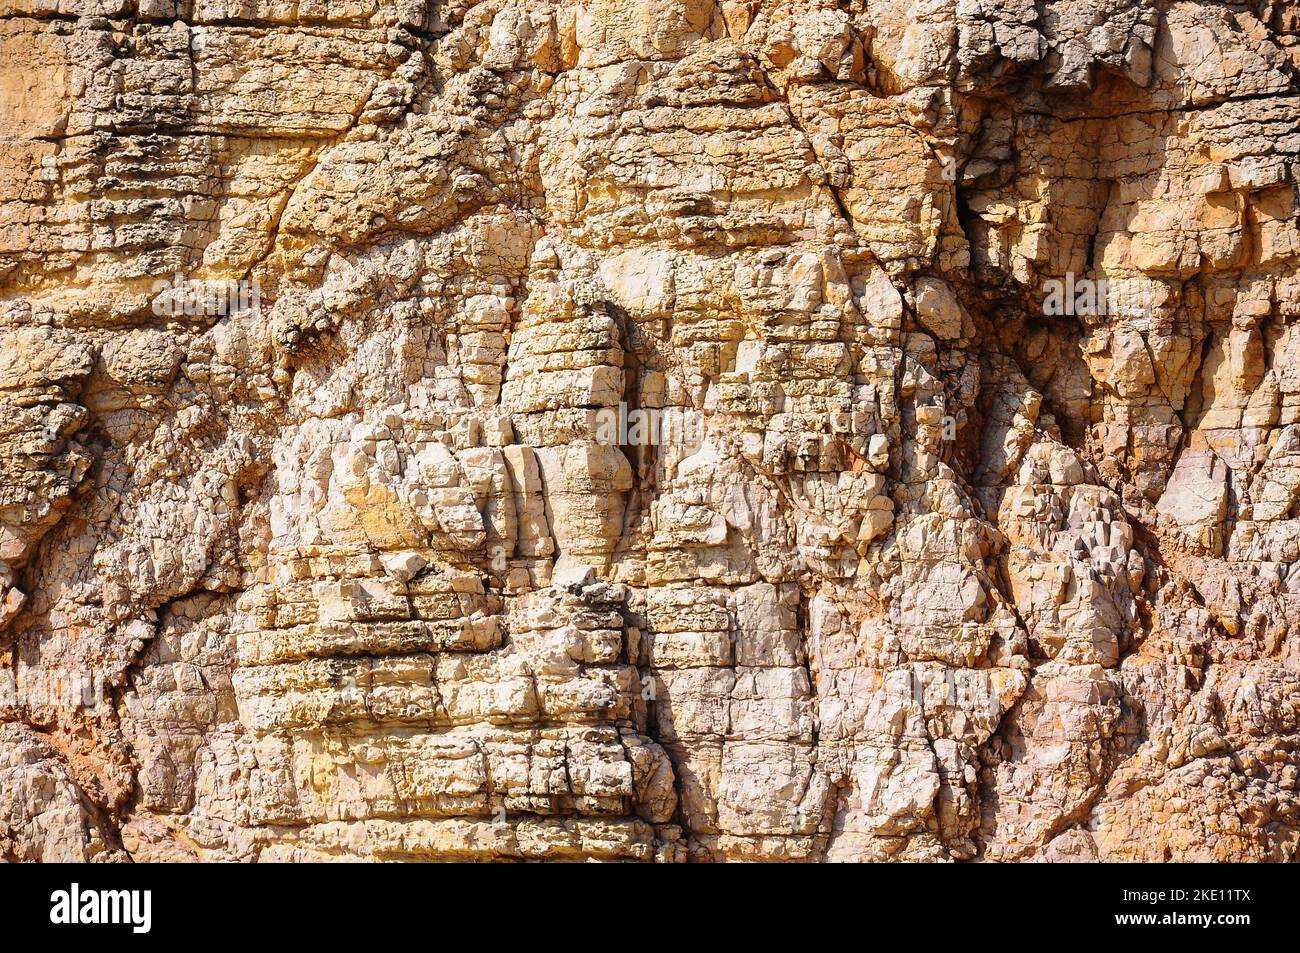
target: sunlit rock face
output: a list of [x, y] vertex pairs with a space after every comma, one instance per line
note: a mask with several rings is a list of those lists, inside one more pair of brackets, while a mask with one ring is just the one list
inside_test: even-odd
[[1300, 229], [1300, 20], [1290, 3], [973, 0], [247, 0], [4, 0], [0, 48], [0, 857], [9, 860], [1295, 860], [1300, 834]]

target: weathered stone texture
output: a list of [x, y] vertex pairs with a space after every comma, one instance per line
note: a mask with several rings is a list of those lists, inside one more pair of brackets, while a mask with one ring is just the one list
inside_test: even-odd
[[[0, 0], [0, 687], [0, 858], [15, 860], [1295, 860], [1300, 847], [1300, 16], [1286, 0], [242, 0]], [[187, 309], [168, 297], [175, 278], [253, 288], [256, 300]], [[601, 434], [621, 405], [659, 421], [658, 441]], [[72, 699], [34, 690], [68, 674], [88, 677]]]

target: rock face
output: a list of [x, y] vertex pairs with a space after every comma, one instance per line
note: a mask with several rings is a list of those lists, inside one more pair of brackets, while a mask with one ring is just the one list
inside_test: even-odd
[[0, 857], [10, 860], [1295, 860], [1300, 847], [1300, 13], [1285, 0], [328, 0], [2, 0], [0, 96]]

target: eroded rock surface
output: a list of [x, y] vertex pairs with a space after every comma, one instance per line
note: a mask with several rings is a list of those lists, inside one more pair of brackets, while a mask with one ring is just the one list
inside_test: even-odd
[[[1293, 3], [1102, 0], [245, 0], [3, 0], [0, 34], [0, 731], [0, 856], [12, 860], [1295, 860], [1300, 843], [1300, 17]], [[242, 289], [187, 305], [181, 282]]]

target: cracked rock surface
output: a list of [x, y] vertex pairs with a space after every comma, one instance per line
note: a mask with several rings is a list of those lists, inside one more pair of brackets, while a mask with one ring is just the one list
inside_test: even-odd
[[[0, 860], [1292, 861], [1300, 846], [1300, 9], [1281, 0], [0, 0]], [[253, 293], [166, 307], [176, 278]], [[653, 435], [602, 431], [631, 410], [659, 421]]]

